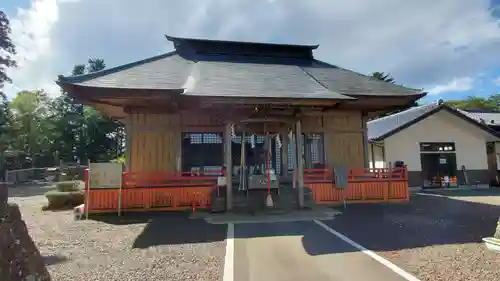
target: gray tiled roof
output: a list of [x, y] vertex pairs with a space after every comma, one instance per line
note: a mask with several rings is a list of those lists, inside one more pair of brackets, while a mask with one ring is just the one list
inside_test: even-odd
[[173, 52], [123, 66], [117, 69], [104, 70], [100, 72], [94, 73], [89, 76], [85, 75], [72, 77], [67, 78], [74, 80], [73, 84], [91, 87], [117, 88], [140, 89], [180, 89], [184, 84], [194, 62], [183, 58], [174, 52]]
[[392, 132], [405, 125], [415, 120], [425, 114], [435, 109], [440, 106], [437, 102], [410, 108], [410, 109], [394, 114], [371, 121], [367, 122], [368, 138], [369, 140], [373, 140], [381, 137]]
[[[172, 38], [176, 51], [144, 60], [85, 75], [69, 77], [60, 77], [58, 83], [92, 87], [140, 89], [184, 90], [184, 94], [216, 96], [303, 98], [351, 99], [359, 95], [398, 95], [422, 95], [422, 91], [408, 88], [384, 82], [310, 58], [307, 54], [311, 53], [315, 46], [269, 45], [264, 44]], [[236, 53], [217, 54], [217, 52], [230, 52], [234, 49], [251, 53], [255, 49], [268, 52], [264, 54], [243, 55]], [[225, 44], [232, 44], [233, 48], [223, 48]], [[291, 57], [284, 57], [289, 52]], [[216, 53], [202, 53], [210, 51]], [[193, 48], [199, 49], [193, 52]], [[278, 52], [285, 50], [283, 54]]]
[[303, 71], [300, 66], [283, 64], [265, 64], [234, 62], [208, 61], [201, 61], [195, 64], [191, 73], [191, 82], [186, 84], [186, 94], [203, 95], [231, 96], [246, 97], [268, 97], [311, 98], [346, 99], [352, 98], [331, 91], [317, 82]]
[[304, 70], [312, 76], [319, 82], [332, 91], [348, 95], [374, 95], [378, 96], [397, 95], [415, 95], [415, 93], [421, 93], [422, 90], [413, 89], [385, 82], [345, 69], [330, 65], [320, 61], [318, 61], [311, 67], [304, 67]]
[[485, 124], [495, 126], [499, 126], [500, 124], [500, 112], [469, 112], [464, 110], [458, 109], [456, 109], [460, 112], [470, 117], [471, 118], [476, 120], [480, 122], [484, 122]]

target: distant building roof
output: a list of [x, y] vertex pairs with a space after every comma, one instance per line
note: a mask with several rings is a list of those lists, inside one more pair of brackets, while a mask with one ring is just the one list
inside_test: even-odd
[[445, 104], [440, 101], [424, 105], [413, 107], [404, 111], [374, 120], [367, 122], [367, 130], [368, 140], [373, 141], [380, 141], [403, 130], [437, 112], [441, 110], [445, 110], [469, 122], [494, 135], [498, 135], [499, 134], [489, 127], [487, 122], [483, 122], [477, 113], [472, 113], [451, 107]]
[[500, 112], [488, 111], [480, 112], [482, 111], [474, 111], [472, 112], [467, 110], [456, 109], [458, 110], [464, 114], [465, 114], [474, 119], [490, 126], [500, 126]]
[[89, 74], [59, 78], [58, 84], [68, 84], [87, 87], [137, 89], [179, 90], [187, 95], [208, 96], [251, 97], [312, 98], [335, 99], [354, 99], [358, 96], [368, 95], [383, 96], [423, 96], [422, 91], [388, 83], [348, 70], [319, 61], [314, 59], [312, 52], [317, 46], [224, 41], [182, 38], [167, 36], [167, 39], [173, 42], [175, 48], [173, 52]]

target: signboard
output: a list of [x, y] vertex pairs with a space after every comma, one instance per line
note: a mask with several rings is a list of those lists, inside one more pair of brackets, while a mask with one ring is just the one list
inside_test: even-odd
[[348, 187], [348, 171], [345, 166], [341, 165], [334, 165], [334, 169], [335, 185], [336, 188], [345, 189]]
[[122, 167], [123, 167], [121, 163], [89, 163], [89, 188], [93, 189], [98, 188], [120, 188], [122, 184]]

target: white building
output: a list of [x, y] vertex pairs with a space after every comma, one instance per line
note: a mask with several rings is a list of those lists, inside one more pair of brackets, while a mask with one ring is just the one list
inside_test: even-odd
[[396, 161], [403, 161], [407, 166], [410, 186], [429, 186], [434, 185], [446, 178], [456, 178], [459, 185], [487, 185], [497, 177], [497, 155], [495, 151], [500, 152], [500, 134], [487, 125], [496, 120], [482, 120], [484, 116], [478, 113], [472, 113], [452, 108], [439, 102], [415, 107], [402, 112], [368, 122], [369, 158], [371, 167], [379, 168], [393, 166]]

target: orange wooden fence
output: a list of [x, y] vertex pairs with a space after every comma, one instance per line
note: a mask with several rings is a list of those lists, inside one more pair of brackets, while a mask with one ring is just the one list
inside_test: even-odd
[[[225, 172], [221, 170], [213, 172], [199, 172], [195, 173], [187, 172], [135, 173], [123, 172], [122, 188], [97, 188], [89, 189], [88, 182], [88, 170], [85, 174], [85, 206], [90, 213], [101, 213], [118, 212], [119, 205], [122, 211], [180, 210], [186, 209], [207, 208], [211, 207], [211, 194], [216, 189], [217, 178]], [[375, 169], [354, 168], [349, 170], [348, 179], [348, 187], [344, 190], [335, 187], [333, 169], [305, 169], [304, 174], [304, 184], [312, 190], [314, 200], [318, 204], [331, 204], [340, 203], [344, 200], [348, 203], [404, 202], [409, 200], [407, 173], [406, 168]]]
[[345, 189], [336, 188], [333, 171], [332, 169], [306, 169], [304, 172], [304, 184], [311, 189], [316, 204], [330, 204], [341, 203], [345, 200], [346, 203], [366, 203], [389, 202], [403, 202], [409, 200], [408, 178], [406, 168], [350, 168], [348, 176], [348, 187]]
[[122, 178], [122, 186], [121, 190], [116, 188], [97, 188], [89, 189], [88, 182], [88, 170], [85, 176], [86, 189], [85, 187], [85, 200], [89, 213], [101, 213], [118, 212], [119, 206], [121, 211], [143, 211], [166, 210], [177, 210], [203, 208], [209, 208], [211, 203], [211, 195], [217, 184], [217, 177], [221, 175], [223, 171], [217, 172], [195, 173], [181, 172], [137, 173], [124, 172]]

